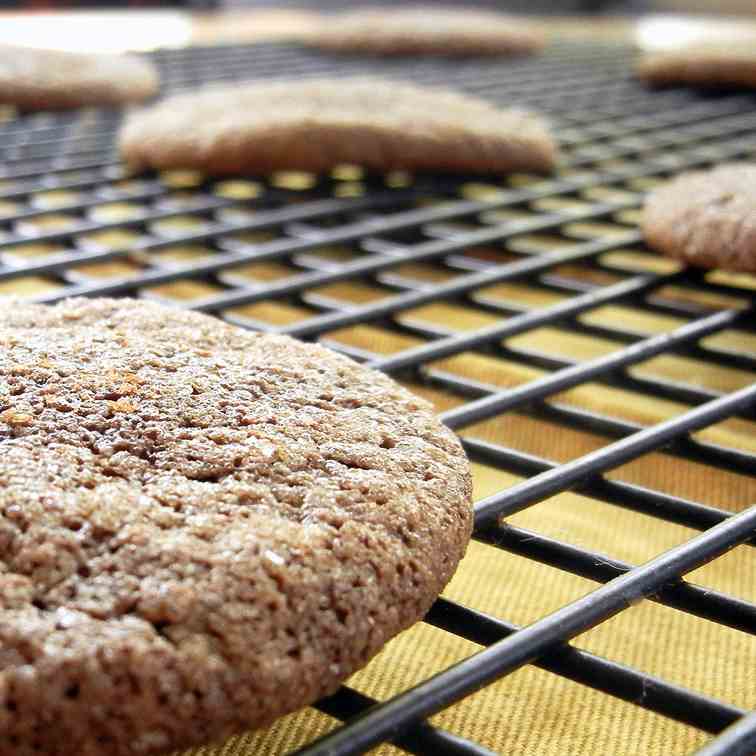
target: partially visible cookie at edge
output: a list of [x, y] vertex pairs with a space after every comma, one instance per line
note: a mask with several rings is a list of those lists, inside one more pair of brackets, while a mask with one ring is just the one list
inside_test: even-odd
[[389, 379], [319, 345], [244, 331], [207, 316], [139, 301], [73, 299], [53, 307], [5, 301], [0, 312], [0, 756], [147, 756], [204, 743], [268, 722], [336, 690], [341, 681], [368, 662], [386, 641], [421, 618], [453, 573], [468, 544], [472, 522], [470, 467], [458, 439], [435, 418], [431, 405]]
[[333, 52], [390, 55], [417, 55], [466, 56], [531, 54], [539, 50], [545, 45], [545, 37], [531, 25], [514, 17], [494, 12], [470, 8], [416, 7], [400, 8], [392, 7], [354, 10], [324, 18], [312, 33], [303, 39], [306, 44]]
[[705, 46], [687, 47], [678, 50], [645, 54], [638, 63], [637, 70], [640, 79], [653, 86], [686, 85], [705, 87], [733, 87], [756, 88], [756, 49], [736, 45], [730, 46]]
[[710, 170], [683, 173], [669, 182], [652, 191], [645, 199], [641, 221], [642, 231], [649, 246], [671, 257], [700, 268], [719, 268], [732, 271], [756, 273], [756, 164], [731, 164], [722, 165]]
[[210, 175], [267, 172], [286, 169], [322, 172], [344, 163], [358, 164], [373, 171], [405, 170], [482, 173], [504, 173], [514, 171], [550, 171], [556, 163], [558, 148], [544, 123], [537, 116], [523, 111], [501, 109], [483, 100], [455, 92], [378, 79], [360, 77], [266, 82], [207, 89], [196, 93], [175, 96], [130, 117], [119, 134], [120, 153], [132, 169], [194, 168]]
[[89, 106], [104, 106], [143, 101], [154, 95], [159, 89], [159, 78], [156, 68], [148, 61], [133, 55], [89, 54], [0, 45], [0, 104], [14, 105], [23, 111], [55, 110]]

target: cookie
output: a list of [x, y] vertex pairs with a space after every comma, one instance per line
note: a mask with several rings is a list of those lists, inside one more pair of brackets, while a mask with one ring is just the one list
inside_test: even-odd
[[646, 199], [641, 220], [642, 230], [648, 244], [663, 253], [697, 267], [756, 273], [756, 164], [722, 164], [711, 170], [685, 173], [650, 193]]
[[123, 55], [85, 54], [0, 45], [0, 104], [12, 104], [25, 111], [66, 109], [84, 106], [113, 105], [144, 100], [157, 93], [159, 82], [157, 71], [151, 63], [135, 56]]
[[544, 37], [526, 23], [502, 14], [482, 10], [429, 7], [379, 8], [357, 10], [326, 18], [304, 41], [314, 46], [334, 52], [363, 53], [383, 55], [427, 55], [460, 56], [526, 54], [535, 52], [544, 46]]
[[220, 88], [170, 98], [128, 119], [118, 139], [122, 156], [133, 169], [195, 168], [208, 174], [263, 173], [281, 169], [321, 172], [343, 163], [354, 163], [379, 172], [395, 169], [487, 173], [521, 170], [547, 171], [553, 167], [558, 151], [545, 126], [536, 116], [516, 110], [502, 110], [482, 100], [449, 91], [369, 78], [349, 78], [282, 81]]
[[431, 406], [384, 376], [317, 345], [243, 331], [206, 316], [138, 301], [77, 299], [53, 307], [16, 303], [0, 307], [0, 756], [147, 756], [212, 740], [271, 720], [333, 691], [393, 636], [422, 617], [454, 571], [470, 537], [472, 516], [470, 468], [457, 438], [435, 419]]
[[675, 51], [661, 53], [649, 54], [642, 58], [638, 65], [638, 75], [647, 83], [658, 86], [680, 84], [687, 84], [699, 86], [718, 86], [756, 88], [756, 49], [735, 46], [729, 48], [723, 47], [688, 47]]

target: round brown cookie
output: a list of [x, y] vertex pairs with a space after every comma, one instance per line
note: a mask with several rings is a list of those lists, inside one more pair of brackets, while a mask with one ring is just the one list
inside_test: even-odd
[[368, 78], [281, 81], [220, 88], [170, 98], [132, 117], [126, 123], [119, 137], [122, 156], [134, 168], [194, 168], [209, 174], [260, 173], [281, 169], [321, 172], [343, 163], [354, 163], [378, 171], [397, 169], [495, 173], [517, 170], [551, 170], [558, 151], [544, 124], [534, 115], [514, 110], [501, 110], [487, 102], [454, 92]]
[[51, 110], [73, 108], [84, 106], [111, 105], [144, 100], [157, 92], [159, 84], [157, 71], [149, 61], [129, 55], [86, 54], [0, 45], [0, 104], [12, 104], [23, 110]]
[[377, 8], [358, 10], [325, 18], [304, 41], [315, 46], [332, 51], [392, 55], [420, 54], [454, 56], [531, 54], [544, 46], [544, 37], [526, 23], [502, 14], [482, 10], [429, 7]]
[[721, 86], [756, 87], [756, 50], [736, 46], [730, 48], [709, 46], [687, 47], [677, 51], [649, 54], [642, 58], [638, 65], [638, 73], [641, 79], [652, 85], [660, 85], [687, 84], [701, 86]]
[[733, 271], [756, 272], [756, 164], [725, 164], [711, 170], [685, 173], [650, 193], [645, 200], [641, 223], [644, 236], [651, 247], [691, 265], [706, 268], [721, 268]]
[[471, 481], [469, 467], [457, 438], [434, 418], [431, 406], [387, 378], [317, 345], [243, 331], [203, 315], [135, 301], [77, 299], [53, 307], [15, 303], [0, 310], [0, 756], [144, 756], [208, 741], [266, 722], [334, 691], [350, 673], [363, 666], [389, 638], [421, 618], [453, 573], [471, 534]]

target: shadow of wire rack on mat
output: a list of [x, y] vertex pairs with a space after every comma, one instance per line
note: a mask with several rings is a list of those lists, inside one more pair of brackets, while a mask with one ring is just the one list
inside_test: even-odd
[[284, 44], [157, 51], [154, 55], [170, 92], [217, 80], [368, 73], [463, 89], [503, 105], [524, 105], [548, 116], [565, 151], [565, 162], [556, 177], [371, 177], [348, 165], [323, 178], [300, 173], [211, 181], [186, 172], [128, 177], [121, 168], [112, 142], [120, 115], [107, 109], [10, 117], [0, 123], [0, 292], [51, 302], [74, 294], [143, 296], [209, 312], [246, 327], [316, 339], [388, 373], [435, 403], [445, 422], [459, 433], [474, 464], [477, 528], [468, 558], [424, 622], [397, 639], [335, 696], [266, 730], [234, 739], [238, 753], [356, 754], [377, 746], [381, 754], [403, 749], [416, 753], [672, 753], [747, 754], [756, 749], [752, 665], [756, 627], [754, 544], [756, 360], [753, 276], [687, 270], [646, 250], [636, 227], [637, 209], [645, 191], [679, 170], [756, 156], [756, 98], [737, 92], [698, 93], [683, 88], [649, 92], [632, 79], [631, 50], [598, 45], [558, 46], [533, 59], [399, 62], [330, 57]]

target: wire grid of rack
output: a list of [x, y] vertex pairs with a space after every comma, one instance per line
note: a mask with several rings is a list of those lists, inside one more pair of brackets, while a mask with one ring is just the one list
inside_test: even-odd
[[[472, 462], [520, 477], [476, 501], [476, 541], [596, 582], [599, 587], [523, 628], [446, 598], [439, 599], [425, 621], [485, 648], [381, 704], [348, 686], [316, 706], [347, 724], [299, 750], [303, 754], [356, 754], [388, 740], [413, 753], [484, 754], [486, 747], [425, 722], [428, 717], [529, 663], [715, 735], [701, 754], [748, 754], [756, 750], [756, 719], [741, 708], [568, 645], [572, 639], [645, 598], [747, 634], [756, 634], [756, 605], [683, 580], [682, 576], [737, 546], [747, 549], [756, 542], [756, 508], [735, 501], [730, 509], [656, 486], [611, 476], [611, 471], [660, 449], [676, 464], [695, 463], [714, 473], [748, 478], [756, 471], [754, 409], [756, 405], [756, 334], [753, 313], [756, 277], [687, 270], [644, 249], [635, 221], [644, 190], [677, 171], [756, 155], [756, 96], [731, 91], [705, 95], [682, 89], [648, 92], [631, 78], [632, 50], [614, 46], [556, 46], [543, 57], [510, 61], [393, 61], [331, 57], [284, 44], [156, 51], [167, 92], [220, 80], [369, 73], [455, 87], [506, 105], [524, 105], [547, 115], [564, 149], [564, 163], [554, 177], [368, 176], [350, 165], [321, 178], [294, 172], [211, 181], [185, 171], [130, 177], [119, 163], [113, 140], [121, 115], [109, 109], [17, 117], [6, 111], [0, 124], [0, 292], [50, 302], [74, 295], [143, 296], [209, 312], [242, 326], [319, 340], [430, 394], [450, 397], [441, 419], [459, 432]], [[639, 567], [502, 520], [570, 489], [613, 508], [618, 507], [702, 532]], [[587, 432], [601, 439], [595, 448], [556, 462], [474, 431], [505, 418], [541, 420], [558, 433]], [[674, 411], [644, 421], [629, 417], [615, 404], [604, 412], [562, 399], [570, 390], [595, 386], [670, 403]], [[712, 386], [687, 372], [642, 369], [663, 360], [730, 371], [735, 378], [724, 386]], [[474, 364], [506, 363], [517, 367], [509, 385], [455, 366], [463, 356]], [[729, 417], [739, 424], [740, 435], [706, 436]], [[582, 355], [579, 345], [589, 341], [611, 347]]]

